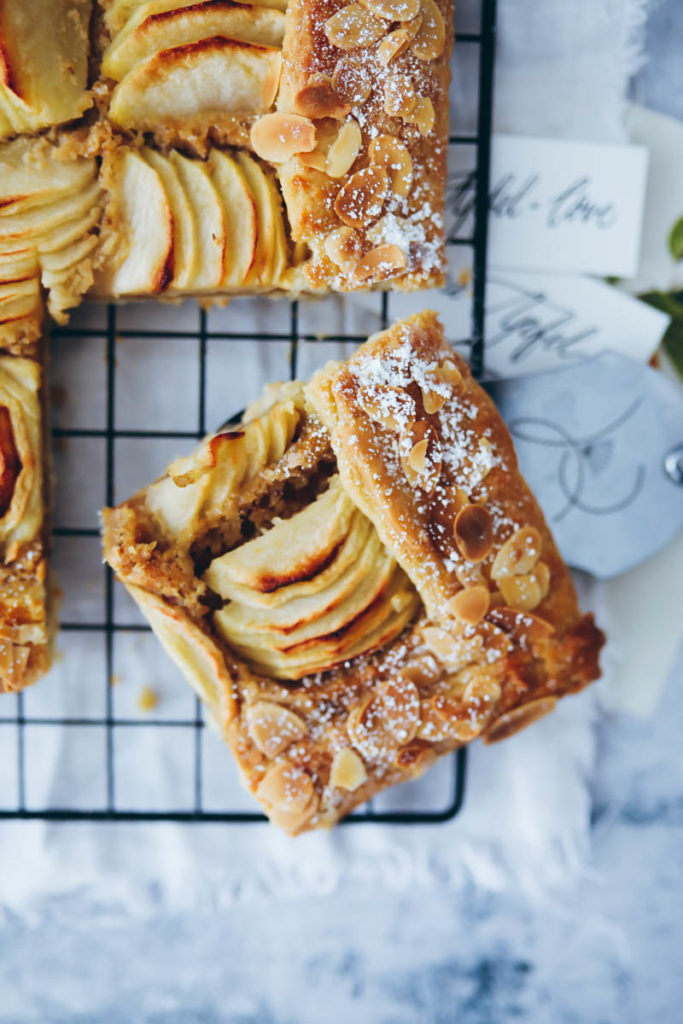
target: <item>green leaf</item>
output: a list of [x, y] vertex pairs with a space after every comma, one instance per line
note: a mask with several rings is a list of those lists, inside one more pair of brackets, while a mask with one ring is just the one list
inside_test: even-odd
[[683, 379], [683, 320], [673, 320], [667, 330], [662, 341], [663, 347], [671, 361], [675, 367], [680, 377]]
[[683, 259], [683, 216], [674, 225], [669, 233], [668, 243], [670, 251], [674, 259], [679, 260]]
[[654, 291], [638, 296], [642, 301], [667, 314], [673, 318], [683, 320], [683, 295], [680, 293], [670, 294]]

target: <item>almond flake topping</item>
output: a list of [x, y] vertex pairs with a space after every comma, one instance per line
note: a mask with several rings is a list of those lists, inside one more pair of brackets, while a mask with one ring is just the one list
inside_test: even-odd
[[384, 86], [384, 109], [386, 114], [393, 117], [401, 117], [406, 121], [415, 109], [417, 98], [415, 90], [410, 78], [400, 73], [388, 79]]
[[421, 25], [421, 19], [419, 16], [406, 23], [403, 27], [390, 32], [381, 42], [378, 49], [378, 60], [384, 66], [388, 65], [395, 57], [399, 56], [404, 52], [415, 37]]
[[314, 796], [314, 789], [311, 777], [304, 771], [284, 762], [272, 766], [260, 782], [256, 792], [258, 798], [273, 807], [292, 814], [299, 814], [306, 810]]
[[330, 785], [352, 792], [359, 788], [367, 779], [367, 774], [361, 758], [355, 751], [349, 748], [344, 748], [336, 752], [333, 761], [330, 776]]
[[351, 227], [343, 226], [332, 231], [326, 238], [324, 244], [325, 251], [330, 260], [338, 266], [344, 269], [354, 267], [362, 255], [362, 243], [359, 235]]
[[245, 718], [249, 735], [260, 751], [270, 758], [276, 757], [294, 741], [302, 738], [306, 733], [306, 727], [303, 721], [298, 715], [281, 705], [268, 701], [259, 701], [248, 706], [245, 712]]
[[404, 120], [417, 126], [418, 130], [423, 137], [430, 134], [435, 124], [435, 113], [432, 101], [429, 97], [418, 96], [415, 101], [409, 116], [402, 115]]
[[361, 105], [368, 97], [372, 89], [372, 77], [367, 65], [358, 60], [358, 55], [347, 55], [338, 61], [332, 76], [332, 87], [340, 100], [352, 106]]
[[341, 126], [336, 139], [330, 147], [327, 156], [325, 171], [330, 177], [340, 178], [346, 175], [355, 161], [360, 151], [362, 140], [361, 130], [357, 122], [350, 119]]
[[371, 164], [383, 167], [389, 175], [392, 191], [403, 198], [408, 195], [413, 175], [413, 163], [406, 145], [389, 134], [382, 134], [370, 142], [368, 153]]
[[306, 85], [296, 94], [295, 101], [296, 110], [300, 115], [315, 119], [327, 117], [341, 119], [349, 113], [350, 107], [349, 103], [342, 100], [333, 88], [331, 78], [327, 75], [313, 74]]
[[471, 625], [477, 625], [484, 617], [488, 611], [490, 598], [488, 587], [482, 584], [477, 584], [461, 591], [451, 599], [448, 605], [448, 611], [457, 618]]
[[443, 455], [440, 441], [434, 428], [426, 421], [422, 420], [409, 426], [402, 435], [399, 442], [399, 453], [403, 469], [407, 479], [412, 487], [419, 487], [429, 495], [436, 486], [441, 474]]
[[505, 601], [509, 606], [522, 610], [531, 611], [537, 607], [543, 599], [542, 588], [534, 571], [523, 575], [505, 576], [498, 581], [499, 588]]
[[486, 558], [493, 546], [493, 530], [492, 517], [486, 508], [479, 504], [469, 504], [461, 509], [456, 516], [454, 523], [454, 537], [459, 551], [463, 557], [472, 562], [479, 562]]
[[264, 115], [252, 126], [250, 136], [252, 148], [257, 155], [268, 162], [275, 163], [285, 162], [298, 153], [314, 151], [316, 143], [316, 130], [312, 120], [299, 115], [276, 112]]
[[358, 47], [368, 47], [380, 39], [386, 32], [386, 26], [385, 22], [377, 18], [364, 7], [358, 4], [352, 3], [341, 9], [325, 22], [324, 29], [328, 39], [331, 44], [343, 50], [352, 50]]
[[491, 577], [497, 581], [507, 576], [527, 574], [534, 568], [541, 554], [542, 541], [539, 531], [534, 527], [525, 527], [516, 531], [502, 546], [498, 552], [491, 568]]
[[381, 213], [389, 188], [389, 179], [387, 174], [382, 168], [370, 166], [352, 175], [339, 192], [335, 200], [334, 207], [335, 211], [342, 221], [352, 227], [362, 228], [377, 220]]
[[434, 0], [422, 0], [420, 11], [422, 22], [420, 29], [411, 46], [411, 51], [419, 60], [429, 61], [438, 58], [444, 50], [445, 42], [445, 27], [443, 18]]
[[369, 280], [383, 280], [393, 276], [405, 270], [407, 263], [406, 254], [396, 245], [380, 245], [369, 252], [359, 260], [354, 269], [354, 279], [358, 282]]

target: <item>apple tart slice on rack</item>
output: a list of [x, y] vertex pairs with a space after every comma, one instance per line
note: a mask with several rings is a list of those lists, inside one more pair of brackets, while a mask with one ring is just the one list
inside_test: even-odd
[[236, 427], [208, 437], [193, 454], [172, 464], [163, 478], [103, 515], [105, 556], [141, 608], [161, 642], [206, 703], [211, 719], [235, 754], [244, 781], [273, 821], [292, 833], [331, 825], [383, 788], [416, 777], [438, 757], [478, 737], [500, 740], [552, 710], [560, 696], [579, 690], [597, 677], [602, 634], [579, 610], [572, 582], [538, 507], [518, 471], [511, 439], [492, 403], [446, 343], [436, 315], [425, 312], [370, 339], [347, 362], [330, 364], [308, 382], [271, 386]]

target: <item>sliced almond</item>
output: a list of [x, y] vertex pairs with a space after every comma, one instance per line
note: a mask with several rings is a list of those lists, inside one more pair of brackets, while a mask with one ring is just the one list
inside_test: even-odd
[[245, 717], [248, 734], [261, 752], [270, 758], [275, 758], [293, 742], [303, 737], [306, 733], [305, 723], [298, 715], [281, 705], [268, 701], [259, 701], [248, 706], [245, 712]]
[[352, 106], [363, 103], [371, 93], [372, 87], [372, 77], [367, 65], [360, 60], [355, 54], [340, 58], [335, 67], [331, 80], [332, 88], [341, 101]]
[[325, 170], [329, 177], [340, 178], [346, 175], [355, 161], [361, 148], [362, 142], [361, 130], [357, 122], [352, 119], [342, 124], [336, 139], [331, 145], [327, 155]]
[[437, 694], [421, 702], [421, 722], [417, 733], [417, 737], [433, 744], [450, 740], [468, 741], [476, 735], [468, 718], [459, 718], [458, 714], [462, 715], [464, 709], [448, 697], [442, 694]]
[[438, 413], [445, 404], [447, 400], [446, 395], [437, 391], [428, 388], [424, 384], [421, 389], [424, 410], [429, 416]]
[[360, 237], [354, 229], [346, 225], [331, 232], [325, 239], [324, 248], [327, 255], [334, 264], [344, 269], [350, 269], [356, 265], [362, 254], [363, 245]]
[[477, 668], [465, 669], [460, 675], [464, 679], [468, 680], [462, 695], [463, 699], [467, 704], [486, 705], [489, 711], [499, 701], [502, 693], [500, 684], [492, 674], [484, 669]]
[[351, 3], [341, 9], [324, 23], [324, 30], [330, 44], [344, 50], [352, 50], [358, 47], [369, 47], [383, 36], [387, 30], [385, 22], [377, 18], [366, 8], [355, 3]]
[[420, 9], [420, 0], [361, 0], [362, 5], [369, 10], [375, 16], [391, 21], [398, 21], [405, 22], [415, 18]]
[[415, 405], [408, 392], [399, 387], [374, 383], [371, 387], [367, 386], [363, 389], [359, 397], [361, 406], [371, 420], [384, 426], [393, 432], [401, 432], [414, 422], [415, 410]]
[[389, 752], [413, 739], [419, 726], [420, 705], [419, 694], [414, 682], [407, 678], [400, 677], [380, 682], [375, 692], [366, 696], [349, 714], [346, 726], [349, 737], [354, 746], [363, 754], [366, 760], [375, 760], [386, 757]]
[[555, 631], [553, 626], [545, 620], [527, 611], [522, 611], [506, 606], [493, 608], [490, 613], [490, 621], [510, 636], [524, 648], [546, 641]]
[[456, 365], [450, 360], [446, 360], [438, 366], [435, 371], [435, 375], [438, 380], [453, 386], [458, 386], [462, 385], [463, 381], [462, 375]]
[[346, 116], [350, 109], [350, 105], [342, 100], [333, 88], [331, 79], [328, 75], [312, 74], [307, 84], [295, 96], [295, 106], [298, 114], [314, 119], [328, 117], [340, 119]]
[[298, 154], [298, 158], [303, 165], [321, 172], [325, 174], [327, 159], [327, 154], [316, 147], [314, 150], [308, 153], [304, 153]]
[[386, 66], [396, 57], [404, 52], [417, 34], [421, 25], [421, 19], [418, 15], [402, 27], [391, 32], [381, 41], [378, 50], [378, 58], [381, 65]]
[[250, 136], [252, 148], [257, 155], [268, 162], [275, 163], [285, 162], [298, 153], [312, 152], [316, 144], [316, 127], [309, 118], [298, 115], [277, 112], [264, 115], [251, 128]]
[[[455, 568], [455, 574], [462, 587], [467, 588], [481, 584], [485, 584], [485, 580], [480, 563], [465, 562], [458, 564]], [[490, 603], [491, 594], [489, 595], [489, 607]]]
[[411, 679], [399, 676], [384, 681], [378, 685], [377, 693], [382, 706], [384, 721], [389, 732], [399, 744], [407, 743], [415, 736], [419, 723], [419, 710], [420, 706], [419, 695], [416, 685]]
[[386, 114], [392, 117], [400, 117], [406, 120], [412, 115], [415, 109], [417, 98], [416, 92], [411, 80], [407, 75], [397, 74], [389, 78], [384, 87], [384, 109]]
[[488, 611], [490, 598], [488, 587], [484, 584], [477, 584], [461, 591], [448, 602], [448, 611], [457, 618], [471, 625], [477, 625], [484, 617]]
[[542, 600], [549, 594], [551, 576], [549, 566], [544, 562], [539, 561], [535, 567], [534, 573], [541, 590]]
[[539, 605], [543, 598], [542, 590], [534, 572], [528, 574], [502, 577], [497, 581], [501, 592], [506, 603], [511, 607], [526, 611], [531, 611]]
[[541, 554], [542, 540], [539, 531], [533, 527], [523, 527], [515, 532], [501, 547], [496, 556], [491, 569], [491, 577], [497, 581], [507, 576], [527, 574], [534, 568]]
[[435, 124], [435, 113], [432, 101], [429, 97], [418, 96], [408, 117], [403, 115], [405, 120], [416, 125], [420, 133], [423, 137], [430, 134]]
[[371, 164], [383, 167], [389, 176], [392, 191], [403, 198], [408, 195], [413, 175], [413, 163], [407, 148], [403, 142], [388, 134], [382, 134], [371, 141], [368, 151]]
[[307, 809], [314, 794], [314, 789], [312, 779], [306, 772], [287, 762], [282, 762], [274, 765], [268, 770], [256, 789], [256, 794], [259, 799], [271, 807], [290, 814], [299, 814]]
[[407, 259], [405, 254], [397, 245], [387, 244], [376, 247], [362, 257], [354, 267], [353, 275], [355, 282], [364, 282], [370, 280], [378, 281], [393, 277], [405, 270], [407, 265]]
[[471, 562], [480, 562], [486, 558], [493, 546], [493, 525], [491, 515], [485, 507], [479, 504], [469, 504], [459, 510], [455, 518], [453, 528], [455, 541], [458, 549], [462, 556]]
[[367, 779], [367, 773], [362, 760], [356, 752], [349, 748], [343, 748], [335, 753], [330, 774], [330, 785], [339, 788], [352, 792], [359, 788]]
[[420, 14], [422, 21], [420, 28], [411, 47], [411, 52], [421, 60], [428, 61], [436, 59], [442, 54], [445, 44], [445, 25], [441, 13], [434, 0], [422, 0], [420, 8]]
[[496, 719], [485, 735], [485, 743], [491, 743], [505, 739], [536, 721], [553, 710], [557, 702], [557, 697], [543, 697], [515, 708]]
[[336, 196], [334, 207], [335, 211], [342, 221], [351, 227], [362, 228], [370, 224], [380, 216], [389, 188], [389, 177], [383, 169], [376, 166], [370, 166], [352, 175]]
[[439, 627], [430, 627], [425, 628], [423, 632], [424, 641], [427, 647], [436, 657], [440, 661], [444, 664], [448, 665], [456, 653], [457, 643], [453, 637], [445, 630]]
[[424, 419], [409, 426], [402, 435], [399, 442], [399, 454], [405, 475], [412, 487], [418, 487], [429, 494], [434, 490], [441, 474], [443, 456], [440, 440], [434, 428]]
[[411, 778], [418, 778], [433, 764], [437, 756], [435, 751], [423, 741], [418, 739], [404, 746], [398, 751], [394, 760], [394, 764], [398, 769], [408, 773]]

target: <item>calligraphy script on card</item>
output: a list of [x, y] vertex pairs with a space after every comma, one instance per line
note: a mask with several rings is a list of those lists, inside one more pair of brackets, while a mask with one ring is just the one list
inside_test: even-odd
[[[493, 138], [490, 198], [489, 267], [630, 277], [637, 273], [647, 173], [647, 149], [634, 146], [610, 146], [499, 135]], [[450, 237], [459, 237], [465, 226], [471, 225], [476, 185], [476, 172], [457, 172], [448, 183], [447, 204]]]
[[491, 272], [487, 281], [486, 320], [486, 371], [496, 378], [510, 378], [569, 366], [610, 350], [645, 363], [657, 347], [669, 321], [666, 316], [610, 286], [593, 279], [554, 274], [500, 272]]

